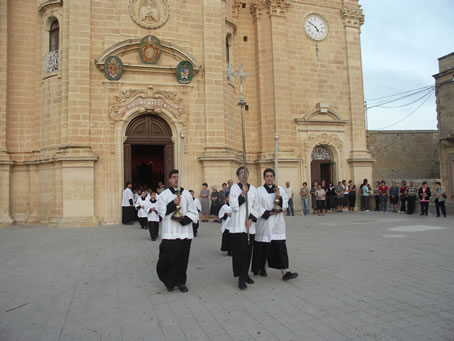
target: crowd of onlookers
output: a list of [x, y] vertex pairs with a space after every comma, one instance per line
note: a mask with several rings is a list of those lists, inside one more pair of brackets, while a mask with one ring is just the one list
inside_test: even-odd
[[425, 180], [418, 188], [412, 180], [407, 186], [407, 181], [401, 181], [400, 186], [397, 185], [396, 181], [392, 181], [391, 187], [387, 186], [385, 180], [377, 181], [374, 187], [369, 184], [367, 179], [366, 178], [358, 188], [351, 179], [347, 184], [347, 180], [339, 181], [336, 186], [332, 183], [327, 183], [323, 180], [319, 183], [315, 180], [310, 189], [305, 181], [303, 184], [300, 193], [304, 215], [309, 214], [310, 206], [314, 214], [323, 215], [329, 211], [343, 212], [350, 211], [354, 211], [356, 206], [356, 199], [360, 198], [360, 211], [371, 211], [371, 201], [375, 204], [373, 208], [376, 211], [387, 212], [389, 207], [393, 213], [405, 213], [410, 215], [414, 213], [417, 201], [419, 201], [420, 207], [420, 215], [428, 215], [429, 204], [432, 200], [435, 204], [436, 212], [436, 216], [441, 217], [440, 212], [446, 218], [446, 212], [445, 201], [447, 196], [440, 182], [436, 182], [432, 191]]
[[[418, 188], [413, 180], [408, 183], [402, 180], [399, 186], [393, 180], [389, 188], [384, 180], [376, 182], [373, 187], [366, 178], [358, 188], [352, 181], [340, 180], [337, 184], [313, 181], [312, 186], [308, 186], [307, 182], [303, 182], [302, 186], [299, 192], [304, 216], [308, 215], [312, 209], [312, 214], [324, 215], [328, 212], [346, 212], [355, 210], [357, 197], [361, 211], [375, 211], [414, 214], [418, 200], [420, 205], [420, 215], [428, 215], [429, 204], [432, 200], [435, 204], [437, 217], [446, 216], [445, 200], [447, 196], [439, 181], [431, 190], [425, 180]], [[203, 183], [199, 196], [201, 211], [201, 222], [209, 222], [209, 216], [214, 217], [214, 222], [220, 222], [218, 214], [233, 183], [232, 179], [225, 182], [218, 191], [217, 185], [212, 185], [210, 190], [207, 183]], [[284, 188], [289, 199], [287, 215], [295, 216], [294, 205], [294, 191], [288, 180]], [[144, 191], [148, 197], [153, 191], [148, 188], [134, 188], [134, 203]], [[157, 197], [165, 187], [160, 181], [155, 192]]]

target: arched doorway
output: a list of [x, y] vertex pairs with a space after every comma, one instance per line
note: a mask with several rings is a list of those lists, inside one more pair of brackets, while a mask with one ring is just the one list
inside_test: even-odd
[[155, 189], [159, 181], [166, 183], [167, 179], [166, 175], [173, 167], [173, 146], [171, 129], [165, 120], [157, 116], [149, 114], [145, 114], [137, 117], [131, 121], [126, 130], [126, 140], [124, 144], [124, 177], [125, 183], [130, 181], [135, 185]]
[[317, 145], [313, 150], [311, 156], [311, 178], [312, 184], [315, 180], [319, 182], [324, 179], [326, 182], [326, 186], [334, 181], [333, 164], [333, 157], [329, 149], [322, 145]]

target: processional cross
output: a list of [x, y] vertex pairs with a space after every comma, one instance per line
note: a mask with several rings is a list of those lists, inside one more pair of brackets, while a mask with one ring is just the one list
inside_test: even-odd
[[[241, 108], [242, 131], [243, 149], [243, 156], [244, 178], [244, 186], [246, 186], [248, 182], [248, 173], [246, 165], [246, 154], [245, 125], [244, 108], [246, 104], [244, 99], [243, 88], [243, 83], [250, 74], [245, 72], [241, 64], [240, 64], [237, 70], [233, 75], [240, 80], [240, 100], [238, 104]], [[249, 217], [248, 196], [246, 192], [245, 201], [246, 209], [246, 213], [245, 222], [247, 222]], [[249, 228], [246, 227], [248, 240], [248, 244], [250, 244]]]

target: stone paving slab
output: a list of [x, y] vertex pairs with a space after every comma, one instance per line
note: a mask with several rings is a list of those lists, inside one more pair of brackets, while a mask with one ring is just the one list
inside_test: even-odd
[[[232, 275], [231, 258], [219, 251], [221, 238], [219, 225], [214, 223], [201, 224], [199, 236], [193, 241], [188, 272], [189, 293], [167, 292], [155, 272], [159, 243], [150, 241], [148, 232], [134, 226], [115, 225], [102, 227], [57, 229], [43, 226], [16, 226], [0, 229], [0, 340], [311, 340], [454, 340], [454, 219], [398, 215], [390, 213], [355, 212], [329, 214], [325, 217], [311, 216], [286, 217], [288, 228], [288, 246], [291, 270], [301, 274], [298, 279], [283, 283], [279, 271], [269, 269], [267, 278], [257, 277], [245, 292], [238, 290]], [[408, 227], [405, 232], [388, 230], [400, 226]], [[434, 230], [413, 231], [425, 226]]]

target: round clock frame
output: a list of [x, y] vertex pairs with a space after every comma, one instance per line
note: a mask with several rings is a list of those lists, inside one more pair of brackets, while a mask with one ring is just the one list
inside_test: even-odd
[[328, 36], [329, 30], [329, 26], [327, 21], [321, 14], [312, 12], [306, 15], [303, 21], [303, 29], [305, 33], [308, 38], [317, 42], [324, 40]]

